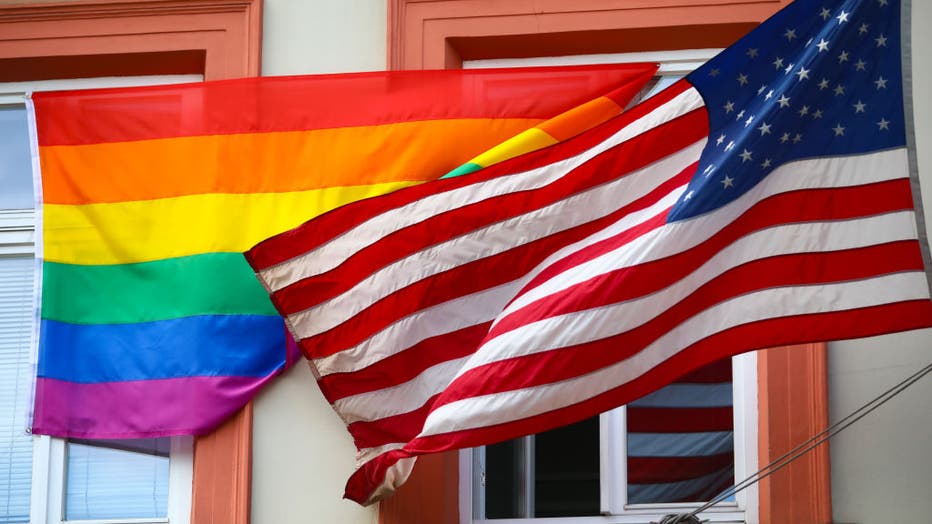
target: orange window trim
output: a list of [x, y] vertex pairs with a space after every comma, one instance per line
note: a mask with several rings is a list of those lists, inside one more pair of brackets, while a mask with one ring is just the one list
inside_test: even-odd
[[[387, 59], [390, 69], [461, 68], [463, 60], [726, 47], [786, 4], [791, 0], [697, 0], [690, 2], [671, 2], [667, 0], [535, 0], [388, 0]], [[767, 349], [758, 353], [759, 464], [763, 466], [826, 427], [828, 421], [826, 344], [812, 344], [803, 347]], [[759, 491], [759, 523], [778, 524], [789, 522], [831, 523], [831, 498], [828, 444], [823, 446], [763, 481]], [[458, 496], [458, 463], [453, 452], [442, 455], [422, 458], [406, 484], [380, 506], [380, 524], [404, 524], [412, 522], [456, 523]]]
[[[260, 64], [262, 0], [79, 0], [74, 2], [0, 4], [0, 82], [105, 76], [201, 73], [207, 80], [259, 76]], [[250, 517], [252, 432], [252, 409], [250, 404], [216, 431], [195, 440], [191, 524], [248, 524]]]

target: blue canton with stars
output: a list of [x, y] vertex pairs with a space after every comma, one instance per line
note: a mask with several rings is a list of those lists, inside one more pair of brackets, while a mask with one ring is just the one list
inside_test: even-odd
[[703, 150], [695, 176], [669, 214], [669, 221], [686, 219], [723, 206], [749, 190], [780, 165], [794, 160], [828, 156], [846, 156], [900, 147], [906, 144], [900, 58], [900, 0], [797, 0], [687, 77], [704, 98], [710, 125], [709, 142]]

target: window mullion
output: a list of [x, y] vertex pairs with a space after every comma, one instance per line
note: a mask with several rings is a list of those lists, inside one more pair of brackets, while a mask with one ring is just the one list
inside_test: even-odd
[[191, 511], [193, 479], [193, 436], [176, 436], [171, 439], [169, 466], [169, 483], [168, 516], [169, 522], [186, 522], [189, 518]]
[[523, 470], [523, 489], [521, 495], [523, 499], [520, 506], [522, 509], [524, 517], [531, 518], [535, 517], [535, 482], [536, 478], [535, 463], [535, 435], [530, 435], [522, 438], [522, 462], [521, 466]]
[[625, 407], [621, 407], [602, 414], [599, 420], [600, 437], [599, 441], [600, 451], [599, 459], [600, 465], [600, 512], [604, 515], [620, 515], [624, 510], [627, 497], [626, 440]]

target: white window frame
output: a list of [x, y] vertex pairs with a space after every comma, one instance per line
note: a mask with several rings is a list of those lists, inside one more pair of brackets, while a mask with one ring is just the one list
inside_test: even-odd
[[[498, 519], [485, 519], [481, 512], [484, 504], [481, 480], [476, 473], [476, 466], [483, 463], [484, 448], [462, 449], [459, 454], [459, 514], [461, 524], [643, 524], [660, 521], [666, 514], [687, 512], [701, 505], [696, 503], [647, 504], [626, 505], [626, 426], [625, 406], [600, 415], [600, 516], [580, 517]], [[732, 358], [734, 398], [733, 410], [735, 467], [736, 482], [748, 477], [758, 470], [757, 354], [750, 352]], [[714, 523], [758, 523], [758, 491], [756, 484], [736, 494], [735, 502], [723, 502], [701, 514], [701, 518]], [[528, 456], [523, 462], [526, 466], [524, 477], [533, 479], [533, 439], [525, 437], [531, 444], [523, 448]], [[523, 504], [531, 514], [533, 493], [527, 493]]]
[[32, 496], [30, 512], [31, 522], [50, 524], [167, 524], [186, 523], [190, 520], [191, 502], [191, 490], [193, 479], [193, 437], [171, 437], [169, 458], [169, 486], [167, 516], [159, 518], [65, 520], [65, 493], [67, 473], [67, 439], [36, 435], [33, 439], [33, 459]]
[[[580, 517], [498, 519], [485, 519], [483, 514], [484, 502], [482, 483], [475, 468], [484, 463], [484, 448], [461, 450], [459, 454], [459, 519], [461, 524], [641, 524], [660, 521], [666, 514], [689, 512], [702, 504], [694, 503], [646, 504], [627, 505], [626, 439], [625, 406], [600, 415], [600, 516]], [[721, 49], [692, 49], [688, 50], [581, 55], [464, 61], [463, 68], [519, 67], [644, 62], [657, 62], [660, 66], [656, 76], [685, 76], [719, 53]], [[733, 416], [735, 447], [735, 481], [739, 482], [758, 471], [758, 425], [757, 354], [750, 352], [732, 358], [733, 380]], [[736, 494], [734, 502], [723, 502], [703, 512], [699, 518], [715, 523], [734, 523], [759, 524], [758, 488], [756, 484]], [[523, 477], [533, 479], [533, 437], [526, 438]], [[533, 500], [533, 483], [528, 483], [522, 507], [531, 515]]]
[[[67, 439], [34, 434], [30, 511], [30, 524], [187, 524], [190, 520], [193, 479], [193, 436], [171, 437], [169, 457], [169, 480], [167, 516], [162, 518], [85, 520], [64, 520], [67, 456]], [[26, 104], [27, 93], [53, 90], [142, 86], [203, 81], [203, 75], [158, 75], [156, 76], [108, 77], [0, 83], [0, 106], [22, 106]], [[41, 242], [41, 232], [36, 230], [37, 219], [42, 210], [38, 201], [34, 210], [0, 210], [0, 257], [13, 256], [35, 256], [35, 242]], [[38, 297], [42, 279], [36, 270], [34, 297]], [[31, 420], [31, 412], [23, 415], [24, 422]], [[37, 355], [32, 355], [32, 365], [35, 370]]]

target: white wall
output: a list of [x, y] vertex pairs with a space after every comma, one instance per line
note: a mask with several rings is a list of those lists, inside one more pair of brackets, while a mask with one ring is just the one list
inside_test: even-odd
[[264, 0], [264, 20], [262, 50], [262, 72], [263, 76], [365, 71], [382, 70], [386, 68], [386, 36], [387, 20], [385, 0]]
[[[260, 394], [255, 403], [253, 457], [252, 522], [259, 524], [335, 523], [346, 524], [374, 524], [377, 520], [377, 507], [364, 508], [342, 498], [344, 483], [352, 472], [355, 449], [342, 423], [322, 396], [306, 364], [301, 361], [284, 376], [280, 377]], [[380, 70], [386, 67], [386, 0], [264, 0], [262, 74], [266, 76]]]
[[[831, 445], [832, 491], [834, 520], [839, 523], [882, 524], [894, 522], [930, 522], [932, 518], [932, 389], [932, 375], [925, 378], [832, 440]], [[830, 414], [833, 421], [838, 420], [932, 361], [932, 329], [830, 344], [829, 363]], [[932, 34], [928, 30], [928, 22], [932, 20], [932, 1], [913, 0], [913, 61], [915, 117], [919, 165], [927, 227], [932, 226], [932, 145], [932, 54]]]

